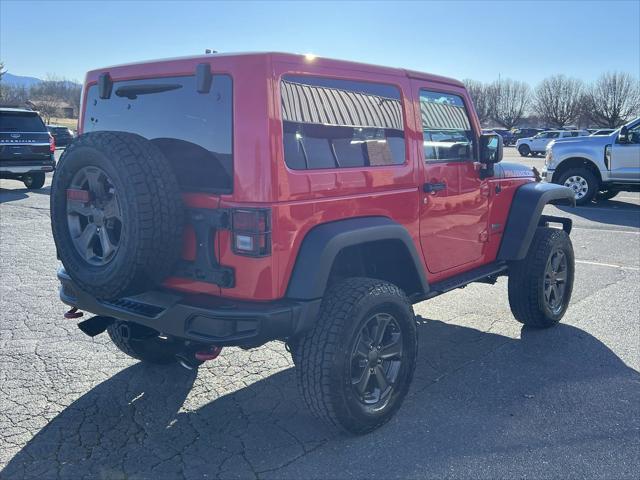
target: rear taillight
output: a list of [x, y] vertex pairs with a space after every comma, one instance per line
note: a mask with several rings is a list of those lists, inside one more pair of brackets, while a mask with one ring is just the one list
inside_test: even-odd
[[51, 153], [55, 153], [55, 141], [53, 136], [51, 135], [49, 135], [49, 139], [50, 151]]
[[271, 213], [269, 209], [234, 209], [232, 213], [232, 248], [235, 254], [259, 257], [269, 255], [271, 251]]

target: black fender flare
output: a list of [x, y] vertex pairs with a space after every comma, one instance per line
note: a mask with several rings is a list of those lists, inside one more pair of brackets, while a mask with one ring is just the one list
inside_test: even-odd
[[405, 227], [387, 217], [373, 216], [333, 221], [315, 226], [307, 233], [298, 252], [295, 264], [288, 285], [286, 297], [301, 300], [306, 299], [310, 300], [323, 297], [330, 275], [334, 260], [342, 249], [360, 244], [384, 240], [400, 240], [406, 248], [414, 263], [423, 290], [422, 294], [426, 294], [429, 290], [422, 259], [418, 254], [411, 236]]
[[[502, 261], [521, 260], [526, 256], [535, 232], [541, 221], [543, 208], [550, 203], [565, 203], [575, 207], [575, 196], [572, 190], [567, 187], [551, 183], [528, 183], [519, 187], [514, 194], [498, 254], [497, 259]], [[563, 229], [570, 231], [571, 223], [569, 219], [563, 219]]]

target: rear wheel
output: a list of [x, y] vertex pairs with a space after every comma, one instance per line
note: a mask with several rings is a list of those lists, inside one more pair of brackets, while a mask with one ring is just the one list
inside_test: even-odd
[[508, 291], [509, 301], [512, 312], [517, 320], [526, 325], [541, 328], [551, 327], [560, 321], [566, 311], [571, 297], [574, 277], [574, 253], [569, 236], [563, 230], [552, 228], [542, 227], [537, 229], [526, 256], [523, 260], [512, 262], [509, 268]]
[[518, 150], [521, 156], [525, 157], [528, 156], [531, 152], [530, 148], [529, 146], [525, 144], [518, 147]]
[[596, 198], [599, 200], [609, 200], [613, 198], [619, 194], [620, 192], [617, 190], [611, 189], [607, 189], [609, 190], [603, 190], [598, 193]]
[[395, 285], [379, 280], [364, 278], [351, 278], [336, 285], [327, 292], [314, 328], [297, 341], [292, 351], [297, 371], [298, 384], [304, 401], [316, 416], [331, 426], [341, 428], [351, 433], [362, 434], [375, 429], [387, 422], [399, 408], [408, 390], [414, 372], [417, 352], [417, 338], [413, 308], [404, 293]]
[[45, 173], [37, 172], [33, 173], [28, 173], [22, 176], [22, 180], [25, 186], [29, 189], [33, 190], [42, 188], [45, 182]]
[[106, 330], [110, 338], [117, 348], [129, 356], [138, 360], [149, 363], [158, 364], [168, 364], [176, 362], [175, 354], [176, 350], [174, 343], [169, 339], [160, 335], [157, 331], [138, 325], [122, 321], [115, 320]]
[[590, 203], [598, 191], [599, 187], [599, 181], [591, 171], [585, 168], [577, 168], [573, 169], [569, 169], [560, 176], [558, 183], [568, 187], [573, 190], [577, 205], [584, 205]]

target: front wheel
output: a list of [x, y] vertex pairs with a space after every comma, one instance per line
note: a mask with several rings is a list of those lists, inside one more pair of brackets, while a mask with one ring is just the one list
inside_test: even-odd
[[34, 190], [42, 188], [45, 182], [45, 174], [40, 172], [36, 172], [34, 173], [28, 173], [22, 176], [22, 180], [25, 186], [30, 190]]
[[293, 352], [299, 386], [303, 399], [314, 415], [333, 427], [339, 427], [351, 433], [361, 434], [374, 430], [388, 421], [400, 407], [408, 391], [415, 367], [417, 351], [417, 335], [413, 309], [405, 294], [396, 286], [384, 281], [366, 278], [351, 278], [337, 284], [327, 292], [314, 328], [299, 339]]
[[546, 328], [557, 324], [566, 312], [571, 297], [573, 285], [575, 268], [574, 254], [570, 238], [563, 230], [545, 227], [541, 227], [537, 229], [526, 256], [523, 260], [512, 262], [509, 267], [508, 292], [509, 301], [512, 312], [516, 320], [526, 325], [539, 328]]
[[576, 198], [576, 205], [585, 205], [591, 202], [598, 191], [599, 186], [599, 182], [595, 175], [585, 168], [573, 168], [563, 173], [560, 177], [559, 184], [570, 188], [573, 192]]
[[518, 146], [518, 150], [521, 156], [525, 157], [529, 155], [531, 152], [530, 147], [526, 144], [519, 147]]

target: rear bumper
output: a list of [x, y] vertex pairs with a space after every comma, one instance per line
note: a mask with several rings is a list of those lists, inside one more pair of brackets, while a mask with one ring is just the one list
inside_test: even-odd
[[271, 340], [279, 339], [283, 340], [306, 330], [313, 324], [319, 310], [320, 300], [304, 301], [297, 301], [286, 299], [270, 302], [255, 302], [237, 301], [204, 295], [186, 296], [163, 290], [150, 291], [142, 294], [113, 301], [102, 301], [80, 290], [73, 282], [62, 267], [58, 272], [58, 277], [61, 283], [60, 297], [63, 302], [73, 307], [98, 315], [110, 317], [146, 326], [170, 336], [195, 342], [225, 346], [256, 346]]
[[0, 173], [4, 175], [20, 175], [33, 172], [51, 172], [55, 170], [55, 162], [53, 158], [50, 159], [42, 160], [22, 159], [18, 160], [4, 160], [0, 161]]

